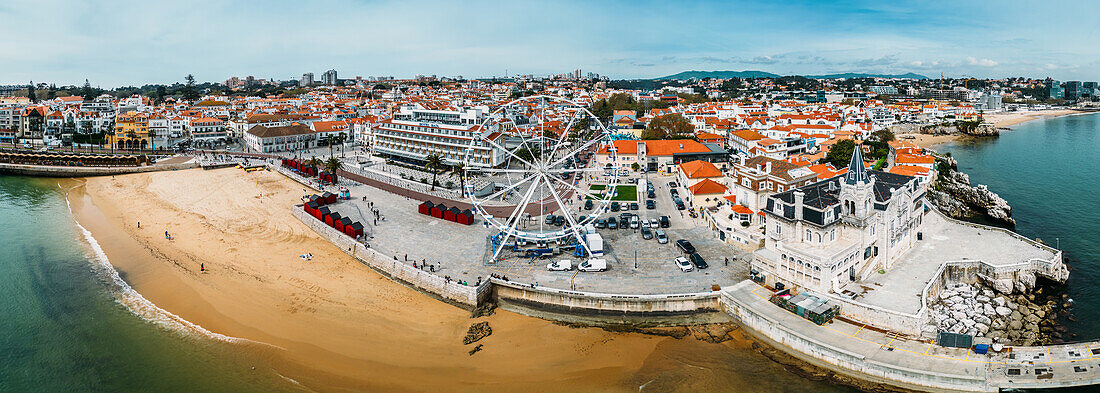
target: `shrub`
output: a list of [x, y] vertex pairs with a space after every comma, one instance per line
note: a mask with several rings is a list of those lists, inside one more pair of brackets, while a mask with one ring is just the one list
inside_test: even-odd
[[750, 226], [750, 223], [747, 221], [742, 221], [741, 224], [742, 227], [746, 227]]
[[445, 187], [448, 188], [453, 188], [454, 186], [454, 182], [452, 181], [448, 181], [445, 183]]

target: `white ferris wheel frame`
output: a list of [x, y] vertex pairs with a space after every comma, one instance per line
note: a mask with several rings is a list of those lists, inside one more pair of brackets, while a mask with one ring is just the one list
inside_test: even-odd
[[[516, 99], [502, 105], [487, 115], [479, 126], [480, 134], [474, 136], [466, 150], [465, 159], [466, 195], [476, 213], [503, 235], [498, 247], [493, 253], [492, 260], [496, 259], [505, 244], [513, 238], [531, 241], [552, 241], [573, 236], [590, 256], [591, 252], [583, 238], [583, 227], [596, 221], [608, 208], [617, 190], [620, 168], [614, 165], [609, 168], [599, 166], [592, 159], [585, 168], [570, 168], [559, 167], [569, 158], [596, 145], [607, 145], [611, 163], [617, 162], [617, 151], [612, 142], [611, 133], [600, 119], [584, 106], [566, 98], [546, 95], [537, 95]], [[540, 120], [537, 125], [538, 135], [532, 138], [521, 132], [509, 136], [522, 138], [513, 150], [487, 138], [496, 131], [491, 124], [503, 118], [504, 110], [538, 99], [541, 105], [534, 110], [543, 112], [531, 118]], [[552, 201], [560, 207], [559, 213], [567, 220], [560, 229], [545, 231], [543, 218], [539, 220], [538, 232], [522, 229], [520, 224], [535, 216], [525, 213], [536, 190], [549, 189], [550, 199], [543, 194], [538, 202], [541, 207]], [[508, 184], [502, 189], [482, 198], [475, 197], [471, 179], [475, 173], [504, 174], [516, 174], [519, 179]], [[572, 114], [557, 140], [545, 137], [545, 109], [551, 104], [563, 104], [578, 110]], [[518, 161], [522, 168], [495, 168], [483, 167], [473, 164], [473, 152], [480, 142], [506, 153], [507, 162]], [[521, 190], [529, 182], [527, 191], [504, 220], [489, 214], [486, 210], [484, 204], [510, 192]], [[594, 119], [595, 133], [586, 141], [580, 141], [565, 154], [558, 156], [558, 151], [567, 141], [576, 120], [582, 118]], [[593, 209], [578, 221], [570, 212], [559, 190], [558, 186], [564, 186], [575, 193], [569, 197], [584, 196], [593, 201]], [[587, 173], [602, 173], [607, 179], [602, 195], [583, 190], [571, 183]], [[531, 163], [515, 153], [524, 147], [531, 149], [533, 142], [538, 142], [540, 157], [531, 157]], [[554, 142], [549, 154], [542, 154], [545, 150], [547, 141]], [[567, 180], [560, 178], [565, 172], [574, 174]], [[540, 218], [549, 213], [544, 211]]]

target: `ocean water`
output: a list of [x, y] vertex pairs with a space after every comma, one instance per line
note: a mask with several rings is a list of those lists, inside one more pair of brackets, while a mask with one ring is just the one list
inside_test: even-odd
[[222, 339], [208, 337], [197, 332], [165, 328], [182, 322], [160, 317], [141, 318], [130, 310], [137, 305], [139, 313], [155, 315], [155, 306], [148, 304], [141, 310], [140, 298], [99, 261], [96, 249], [87, 242], [82, 230], [71, 217], [64, 194], [55, 180], [0, 176], [0, 351], [0, 392], [67, 392], [146, 391], [151, 392], [262, 391], [266, 392], [295, 390], [294, 385]]
[[1009, 131], [1002, 131], [999, 138], [940, 145], [937, 150], [950, 153], [959, 161], [959, 170], [970, 175], [971, 184], [984, 184], [1004, 198], [1012, 207], [1017, 224], [1016, 231], [1025, 236], [1036, 238], [1064, 250], [1071, 271], [1066, 292], [1074, 302], [1073, 317], [1076, 321], [1064, 321], [1069, 331], [1078, 335], [1070, 341], [1100, 339], [1100, 208], [1100, 113], [1038, 120], [1022, 124]]

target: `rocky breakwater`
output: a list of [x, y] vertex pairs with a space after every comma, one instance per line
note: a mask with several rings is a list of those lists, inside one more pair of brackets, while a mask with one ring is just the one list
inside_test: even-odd
[[983, 216], [1013, 228], [1017, 222], [1011, 217], [1012, 210], [1006, 200], [990, 190], [984, 185], [972, 185], [968, 175], [957, 170], [957, 162], [949, 156], [936, 157], [938, 176], [928, 191], [929, 200], [937, 206], [944, 214], [957, 219], [971, 219], [976, 217]]
[[1025, 346], [1057, 343], [1069, 338], [1064, 328], [1057, 323], [1059, 313], [1066, 315], [1070, 306], [1068, 301], [1060, 303], [1054, 299], [1043, 299], [1041, 290], [1036, 294], [1025, 294], [1009, 295], [1001, 294], [980, 285], [958, 284], [944, 289], [931, 307], [931, 324], [924, 329], [930, 332], [950, 332], [971, 335], [977, 337], [987, 337], [1004, 344]]

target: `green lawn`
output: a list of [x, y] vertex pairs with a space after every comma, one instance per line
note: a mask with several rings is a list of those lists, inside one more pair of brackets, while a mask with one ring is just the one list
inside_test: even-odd
[[[620, 185], [616, 187], [616, 195], [610, 199], [613, 201], [624, 201], [633, 202], [637, 201], [637, 186], [633, 185]], [[593, 185], [589, 187], [591, 191], [601, 191], [606, 189], [606, 185]], [[590, 196], [586, 199], [592, 199]], [[603, 194], [602, 193], [594, 193], [596, 194]]]

